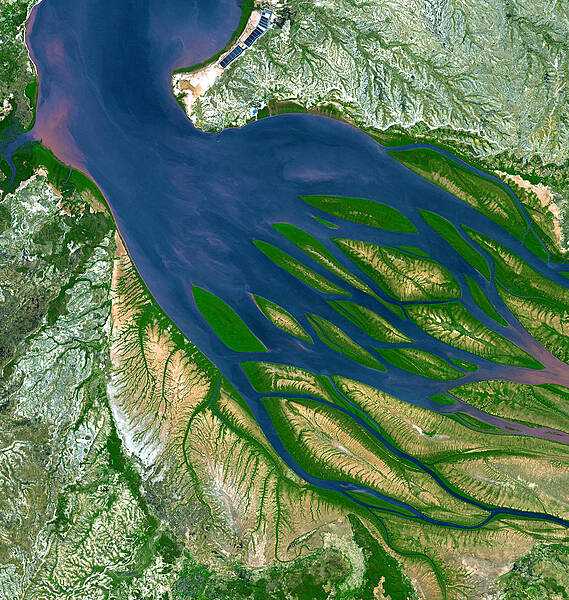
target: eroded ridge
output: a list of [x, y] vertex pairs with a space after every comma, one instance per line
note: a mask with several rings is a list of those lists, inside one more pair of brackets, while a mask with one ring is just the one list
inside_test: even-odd
[[[216, 553], [238, 556], [247, 565], [259, 567], [278, 559], [289, 560], [299, 555], [304, 544], [311, 544], [308, 537], [317, 536], [339, 518], [338, 508], [316, 494], [285, 467], [266, 440], [247, 407], [215, 367], [186, 339], [182, 336], [149, 297], [123, 248], [120, 244], [113, 277], [112, 373], [110, 394], [113, 412], [126, 447], [148, 475], [149, 492], [157, 498], [163, 516], [179, 534], [192, 540], [207, 560], [214, 560]], [[295, 541], [307, 537], [300, 547]]]
[[[111, 405], [126, 448], [142, 469], [147, 496], [168, 524], [197, 551], [200, 558], [215, 564], [217, 552], [238, 558], [254, 569], [275, 560], [292, 560], [323, 547], [334, 547], [349, 534], [360, 540], [366, 529], [377, 549], [396, 560], [386, 581], [391, 581], [398, 569], [404, 569], [424, 597], [460, 598], [484, 587], [486, 574], [530, 551], [535, 536], [552, 541], [565, 539], [565, 528], [539, 517], [545, 514], [566, 516], [565, 481], [558, 465], [568, 462], [567, 447], [552, 442], [501, 435], [499, 430], [411, 405], [366, 384], [342, 377], [329, 378], [285, 365], [251, 363], [245, 370], [260, 395], [273, 394], [264, 401], [278, 434], [296, 462], [313, 482], [342, 480], [344, 488], [327, 492], [302, 482], [278, 457], [248, 408], [216, 369], [166, 320], [146, 292], [119, 241], [113, 277], [113, 305]], [[505, 507], [525, 512], [527, 521], [523, 531], [516, 525], [516, 514], [500, 511]], [[457, 541], [473, 561], [465, 567], [452, 550]], [[488, 563], [496, 545], [500, 545], [503, 562]], [[533, 388], [527, 386], [525, 404], [529, 404]], [[361, 585], [361, 572], [351, 583]], [[410, 589], [400, 598], [412, 598]]]
[[[369, 186], [342, 197], [331, 183], [310, 182], [310, 195], [289, 198], [293, 212], [265, 216], [266, 230], [241, 228], [251, 253], [251, 280], [233, 284], [242, 256], [235, 252], [236, 268], [224, 283], [216, 270], [187, 278], [188, 302], [194, 302], [195, 344], [164, 314], [139, 278], [104, 206], [104, 198], [85, 176], [62, 165], [38, 143], [21, 148], [0, 165], [0, 312], [5, 316], [0, 337], [0, 423], [0, 600], [164, 598], [374, 600], [491, 598], [501, 593], [528, 563], [561, 580], [568, 541], [567, 284], [558, 218], [548, 190], [502, 173], [511, 188], [434, 149], [409, 148], [392, 154], [416, 174], [408, 173], [412, 190], [442, 187], [429, 206], [418, 196], [389, 197]], [[36, 95], [33, 81], [16, 73], [17, 93], [0, 107], [0, 118], [15, 107], [17, 120], [29, 116], [22, 99]], [[71, 68], [72, 48], [52, 35], [47, 50], [50, 62], [64, 60], [74, 84], [81, 83]], [[212, 72], [184, 79], [188, 96], [201, 94], [213, 83]], [[268, 49], [291, 28], [272, 32], [238, 63], [251, 65], [250, 56]], [[16, 0], [0, 19], [1, 32], [28, 3]], [[195, 242], [224, 235], [225, 229], [195, 228]], [[346, 17], [340, 38], [350, 44], [353, 22]], [[50, 113], [55, 124], [72, 124], [63, 111]], [[335, 63], [342, 52], [312, 59]], [[243, 44], [256, 41], [254, 28], [244, 33]], [[321, 20], [331, 8], [312, 3]], [[212, 349], [213, 365], [196, 346]], [[204, 115], [204, 94], [193, 106]], [[220, 66], [241, 67], [222, 56]], [[237, 84], [246, 91], [254, 76]]]

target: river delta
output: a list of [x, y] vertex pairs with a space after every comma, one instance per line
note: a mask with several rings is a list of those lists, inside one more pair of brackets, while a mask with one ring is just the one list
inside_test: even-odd
[[[28, 276], [30, 303], [6, 313], [23, 331], [6, 335], [3, 380], [7, 428], [35, 458], [13, 460], [33, 471], [39, 489], [45, 460], [53, 490], [42, 499], [45, 522], [35, 534], [49, 541], [30, 550], [39, 568], [25, 570], [19, 552], [9, 552], [0, 584], [26, 598], [325, 598], [508, 598], [515, 561], [564, 560], [569, 516], [567, 493], [569, 351], [567, 319], [569, 269], [559, 237], [559, 221], [529, 189], [468, 164], [448, 150], [421, 142], [384, 145], [351, 124], [315, 114], [283, 114], [217, 133], [202, 132], [186, 117], [170, 88], [172, 70], [206, 61], [230, 40], [242, 13], [233, 2], [134, 2], [44, 0], [30, 12], [26, 41], [39, 78], [34, 126], [4, 144], [5, 255]], [[39, 444], [52, 448], [55, 464], [41, 455]], [[18, 307], [18, 283], [6, 288]]]

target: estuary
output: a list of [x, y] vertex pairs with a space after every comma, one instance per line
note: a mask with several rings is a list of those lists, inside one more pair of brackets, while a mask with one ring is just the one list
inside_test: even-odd
[[[262, 398], [267, 395], [244, 368], [243, 363], [291, 364], [324, 377], [344, 376], [375, 386], [410, 403], [448, 412], [454, 410], [432, 400], [459, 385], [492, 380], [557, 386], [569, 384], [569, 366], [529, 335], [500, 293], [507, 281], [490, 260], [503, 251], [490, 248], [495, 241], [539, 276], [566, 291], [563, 268], [534, 233], [526, 211], [506, 185], [442, 152], [435, 152], [455, 167], [495, 185], [518, 212], [521, 235], [496, 220], [489, 210], [477, 209], [422, 176], [406, 153], [435, 150], [421, 145], [386, 149], [353, 126], [327, 118], [305, 114], [281, 115], [217, 134], [200, 132], [188, 120], [169, 89], [173, 69], [203, 62], [227, 43], [240, 17], [240, 7], [231, 0], [178, 1], [44, 0], [34, 9], [28, 25], [28, 45], [40, 79], [36, 122], [26, 141], [40, 141], [64, 162], [90, 175], [107, 199], [128, 252], [151, 294], [176, 325], [220, 370], [246, 400], [268, 438], [287, 463], [315, 485], [344, 491], [353, 489], [342, 482], [320, 480], [302, 469], [279, 440]], [[232, 307], [260, 343], [243, 352], [220, 339], [198, 305], [196, 290], [204, 290]], [[449, 312], [431, 317], [432, 306], [455, 311], [448, 301], [460, 301], [485, 337], [478, 354], [468, 351], [462, 342], [446, 344], [428, 322], [446, 319]], [[340, 217], [337, 210], [315, 205], [319, 197], [368, 199], [394, 209], [401, 226], [378, 227], [368, 219]], [[373, 342], [353, 318], [338, 317], [355, 306], [338, 303], [351, 299], [361, 315], [374, 313], [395, 327], [402, 340], [393, 347], [387, 341]], [[263, 315], [252, 295], [280, 304], [307, 330], [315, 331], [313, 343], [286, 334]], [[388, 280], [396, 260], [426, 271], [426, 283], [398, 298]], [[441, 236], [426, 211], [433, 212], [460, 232], [459, 236], [491, 271], [486, 276]], [[568, 434], [545, 427], [539, 429], [518, 425], [512, 432], [568, 443]], [[489, 518], [503, 514], [567, 522], [539, 513], [488, 506]], [[472, 290], [479, 290], [498, 312], [499, 322], [482, 309]], [[427, 289], [434, 272], [442, 274], [439, 292]], [[421, 373], [430, 359], [437, 365], [439, 376]], [[490, 425], [505, 426], [503, 421], [469, 411]], [[487, 352], [501, 344], [506, 350], [497, 358]], [[416, 460], [418, 468], [432, 477], [430, 470]], [[386, 265], [382, 277], [376, 275], [379, 263]], [[421, 353], [409, 354], [411, 340]], [[306, 254], [314, 260], [306, 270]], [[462, 313], [454, 312], [449, 319], [462, 318]], [[347, 402], [343, 411], [354, 416]]]

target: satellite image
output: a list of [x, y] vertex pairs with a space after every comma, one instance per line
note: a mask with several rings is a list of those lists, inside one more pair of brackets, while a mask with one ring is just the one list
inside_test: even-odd
[[569, 2], [562, 0], [0, 0], [0, 600], [569, 600]]

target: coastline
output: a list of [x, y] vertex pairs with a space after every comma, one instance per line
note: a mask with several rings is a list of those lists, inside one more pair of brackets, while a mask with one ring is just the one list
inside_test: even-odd
[[255, 8], [255, 0], [241, 0], [241, 16], [237, 27], [224, 47], [210, 57], [200, 63], [195, 64], [187, 67], [182, 67], [172, 70], [172, 76], [184, 73], [193, 73], [213, 63], [231, 48], [242, 35], [249, 22], [251, 15]]
[[234, 34], [223, 50], [215, 54], [206, 61], [188, 69], [177, 70], [173, 72], [171, 80], [172, 90], [176, 99], [192, 122], [195, 123], [192, 113], [192, 108], [195, 100], [205, 93], [217, 80], [223, 73], [225, 69], [219, 64], [219, 60], [228, 55], [236, 46], [244, 41], [257, 26], [261, 18], [261, 10], [253, 7], [253, 0], [244, 0], [244, 7], [239, 25]]

